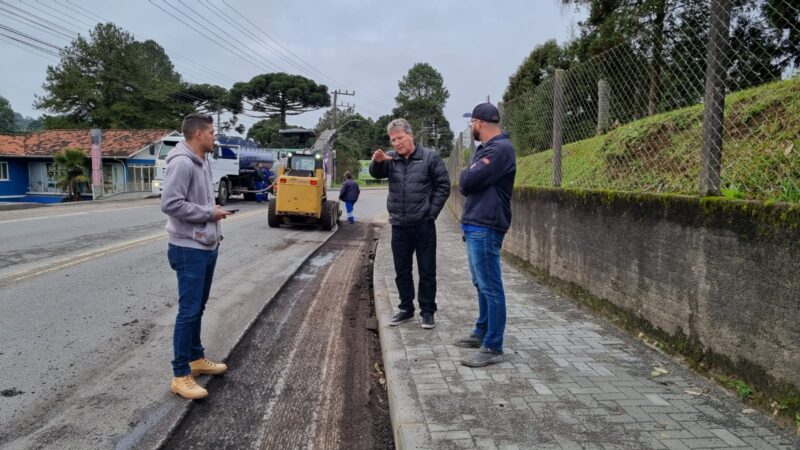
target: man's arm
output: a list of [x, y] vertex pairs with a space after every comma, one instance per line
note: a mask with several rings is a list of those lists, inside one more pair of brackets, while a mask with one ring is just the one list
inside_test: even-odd
[[450, 194], [450, 181], [448, 172], [443, 160], [437, 155], [433, 155], [433, 187], [431, 201], [431, 218], [435, 220], [438, 216], [443, 208]]
[[369, 171], [370, 175], [377, 179], [387, 178], [389, 175], [391, 170], [390, 165], [392, 158], [389, 154], [384, 153], [382, 149], [378, 149], [373, 153], [372, 160], [369, 167]]
[[171, 161], [167, 169], [161, 199], [161, 211], [168, 215], [186, 221], [199, 223], [215, 221], [215, 210], [214, 206], [207, 206], [189, 202], [186, 198], [190, 181], [192, 177], [193, 170], [192, 163], [188, 158], [180, 157]]
[[482, 191], [502, 178], [511, 170], [514, 163], [513, 152], [513, 148], [509, 147], [501, 148], [495, 146], [491, 146], [484, 151], [470, 166], [461, 172], [459, 182], [459, 189], [462, 194], [468, 195], [469, 193]]

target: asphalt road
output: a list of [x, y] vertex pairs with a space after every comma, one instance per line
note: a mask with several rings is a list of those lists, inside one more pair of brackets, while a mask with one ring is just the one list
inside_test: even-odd
[[346, 224], [306, 262], [275, 298], [237, 346], [229, 361], [229, 370], [224, 376], [214, 377], [209, 384], [210, 398], [193, 403], [189, 413], [164, 447], [170, 449], [234, 448], [272, 449], [312, 448], [317, 449], [369, 449], [394, 448], [385, 390], [379, 382], [381, 357], [377, 333], [367, 330], [366, 321], [375, 314], [371, 304], [371, 263], [380, 230], [379, 225]]
[[[0, 367], [5, 369], [0, 381], [0, 447], [90, 448], [135, 447], [156, 439], [185, 411], [187, 402], [169, 393], [172, 325], [176, 311], [176, 280], [166, 261], [166, 238], [157, 199], [109, 204], [85, 204], [0, 212], [0, 232], [5, 238], [0, 247]], [[209, 304], [204, 319], [203, 336], [209, 358], [225, 358], [276, 291], [331, 234], [312, 228], [266, 227], [266, 207], [248, 202], [235, 202], [240, 211], [224, 223], [222, 245]], [[385, 221], [385, 191], [364, 191], [356, 209], [363, 220]]]

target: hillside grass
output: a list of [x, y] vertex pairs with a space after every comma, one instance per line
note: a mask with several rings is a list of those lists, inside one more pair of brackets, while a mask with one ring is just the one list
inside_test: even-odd
[[[604, 135], [568, 144], [562, 148], [562, 187], [665, 193], [698, 194], [701, 161], [703, 105], [696, 105], [650, 117], [618, 127]], [[723, 157], [721, 178], [722, 192], [727, 197], [768, 201], [800, 202], [800, 76], [731, 94], [726, 97]], [[516, 186], [552, 186], [552, 149], [518, 158]]]

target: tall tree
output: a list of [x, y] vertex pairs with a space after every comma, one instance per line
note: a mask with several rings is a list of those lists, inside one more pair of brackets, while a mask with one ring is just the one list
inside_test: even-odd
[[797, 5], [797, 1], [783, 0], [767, 0], [762, 3], [762, 11], [772, 28], [777, 32], [780, 49], [780, 59], [777, 63], [782, 66], [792, 65], [796, 68], [800, 68], [800, 9]]
[[261, 113], [267, 118], [279, 118], [282, 127], [286, 127], [286, 116], [297, 115], [324, 107], [330, 106], [331, 102], [327, 87], [303, 76], [284, 73], [269, 73], [255, 76], [248, 82], [240, 82], [235, 84], [231, 90], [232, 99], [237, 102], [243, 102], [250, 105], [253, 111]]
[[[449, 124], [444, 117], [444, 108], [450, 92], [445, 88], [441, 74], [428, 63], [416, 63], [398, 83], [399, 93], [395, 98], [397, 105], [393, 112], [395, 116], [405, 117], [411, 123], [418, 141], [427, 146], [438, 146], [438, 150], [444, 150], [448, 155], [452, 145], [452, 132], [449, 128]], [[450, 139], [442, 138], [449, 132]]]
[[108, 23], [97, 25], [87, 38], [80, 36], [61, 52], [61, 62], [56, 66], [48, 66], [46, 82], [43, 86], [46, 96], [37, 98], [34, 107], [54, 113], [58, 116], [45, 116], [44, 120], [46, 127], [69, 125], [77, 127], [122, 128], [178, 128], [183, 115], [192, 111], [192, 105], [180, 98], [181, 80], [163, 49], [154, 41], [137, 42], [133, 36], [115, 25]]
[[[338, 142], [343, 139], [347, 139], [349, 147], [347, 147], [352, 149], [354, 157], [358, 159], [369, 159], [372, 153], [376, 148], [385, 147], [383, 144], [384, 140], [377, 134], [375, 122], [368, 118], [364, 117], [350, 108], [337, 111], [337, 123], [338, 131], [336, 140], [333, 146], [338, 149]], [[315, 127], [315, 131], [319, 134], [326, 129], [332, 128], [333, 122], [333, 111], [331, 109], [322, 116]], [[385, 131], [386, 121], [381, 128]]]
[[4, 97], [0, 96], [0, 132], [11, 132], [16, 129], [15, 120], [15, 114], [13, 110], [10, 105], [10, 102]]
[[[280, 134], [278, 131], [284, 128], [277, 117], [273, 118], [260, 120], [250, 127], [247, 132], [247, 138], [255, 141], [265, 148], [294, 148], [299, 146], [299, 138], [290, 136], [288, 137]], [[296, 126], [289, 126], [289, 128], [299, 128]]]
[[234, 130], [242, 135], [245, 128], [243, 124], [238, 124], [238, 119], [237, 114], [242, 113], [242, 105], [241, 101], [234, 98], [227, 89], [216, 85], [204, 84], [195, 84], [185, 83], [180, 95], [192, 104], [197, 111], [206, 114], [217, 115], [218, 122], [222, 113], [231, 113], [230, 118], [220, 124], [220, 128], [224, 131]]
[[540, 85], [544, 80], [552, 77], [556, 69], [568, 69], [570, 62], [565, 50], [554, 40], [549, 40], [543, 44], [537, 45], [523, 62], [517, 70], [509, 79], [509, 83], [503, 96], [503, 101], [507, 103], [523, 94], [530, 92], [536, 87]]

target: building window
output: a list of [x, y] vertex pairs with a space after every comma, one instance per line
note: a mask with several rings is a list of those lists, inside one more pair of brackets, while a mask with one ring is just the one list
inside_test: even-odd
[[151, 187], [151, 183], [154, 177], [155, 167], [151, 165], [129, 165], [127, 168], [127, 175], [128, 191], [150, 191]]
[[0, 181], [8, 181], [10, 180], [9, 175], [9, 170], [8, 163], [6, 162], [0, 162]]

